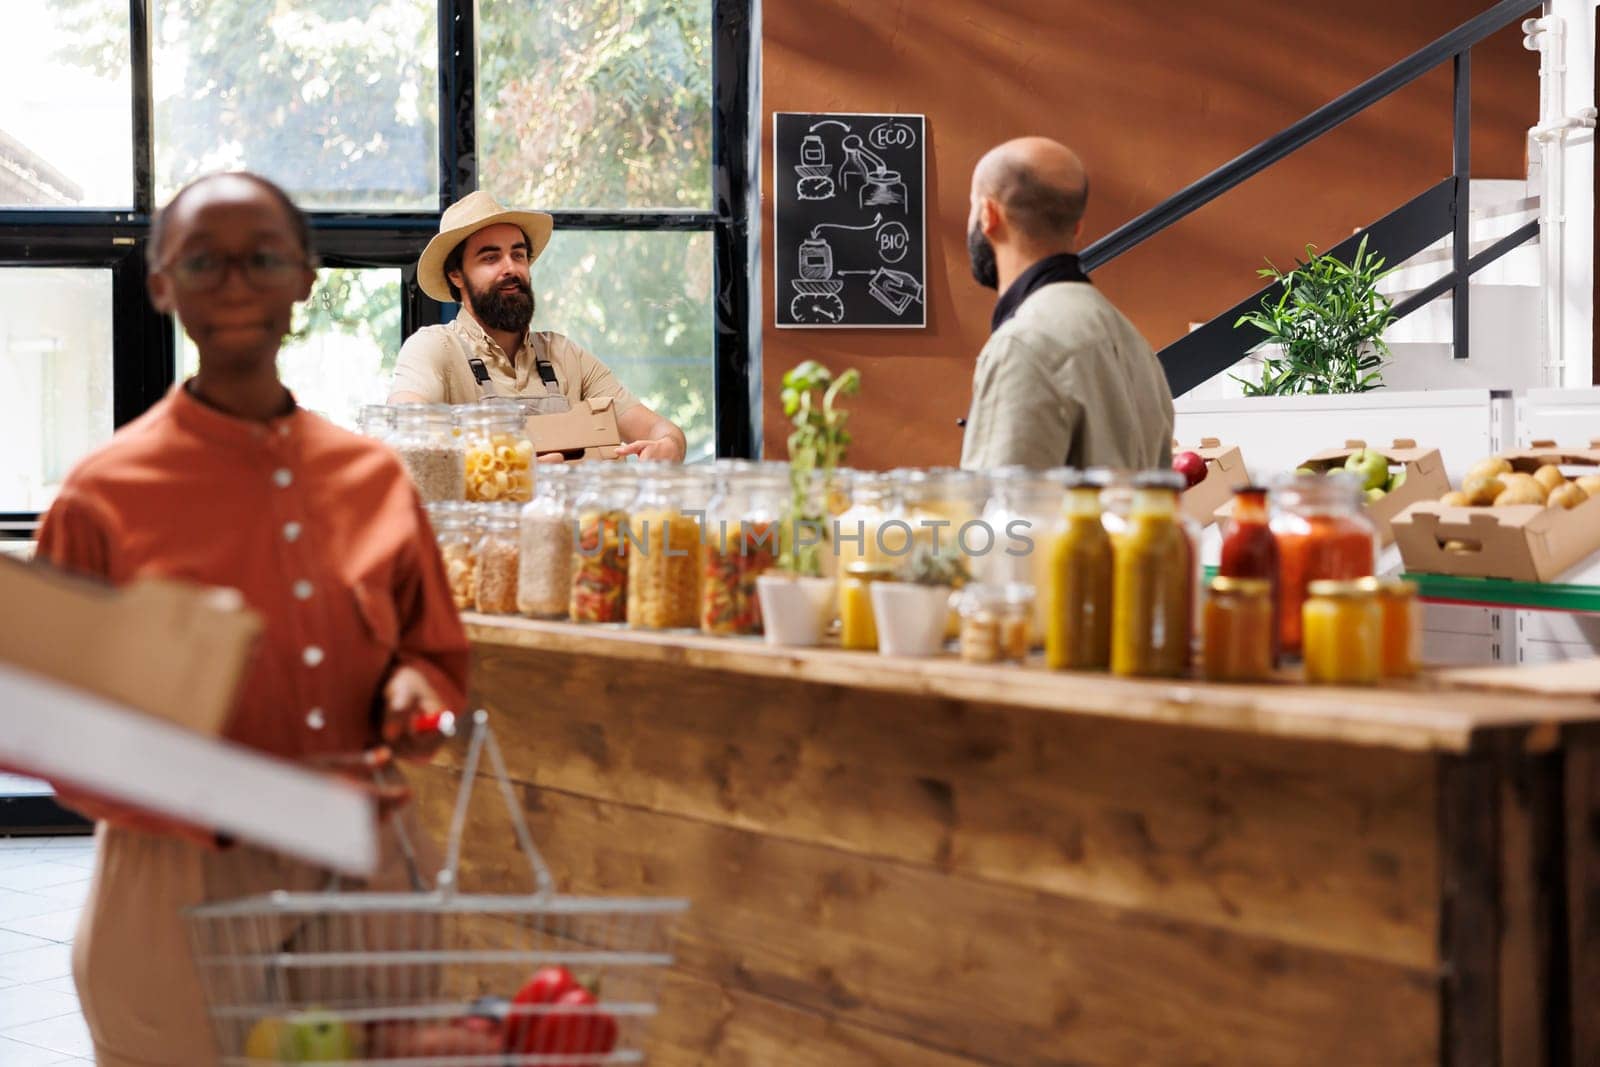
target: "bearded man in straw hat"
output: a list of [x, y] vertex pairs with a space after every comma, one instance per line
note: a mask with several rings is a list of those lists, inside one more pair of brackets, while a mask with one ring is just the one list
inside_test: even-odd
[[[531, 329], [535, 301], [528, 271], [550, 240], [554, 219], [545, 213], [503, 209], [490, 194], [478, 190], [444, 211], [439, 234], [428, 243], [418, 263], [418, 284], [425, 293], [439, 302], [460, 302], [462, 311], [449, 325], [423, 327], [404, 342], [395, 368], [390, 403], [470, 403], [492, 396], [532, 400], [538, 413], [558, 413], [587, 398], [612, 396], [623, 444], [617, 454], [681, 462], [687, 449], [683, 431], [636, 399], [601, 361], [564, 335]], [[560, 454], [541, 456], [542, 461], [560, 462]]]

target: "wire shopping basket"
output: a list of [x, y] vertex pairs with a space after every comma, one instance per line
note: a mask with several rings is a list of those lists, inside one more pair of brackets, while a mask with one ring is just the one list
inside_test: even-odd
[[[278, 892], [190, 908], [186, 915], [192, 951], [223, 1063], [229, 1067], [284, 1063], [403, 1064], [408, 1067], [575, 1067], [644, 1062], [645, 1033], [656, 1011], [662, 973], [672, 962], [670, 928], [688, 901], [662, 898], [595, 898], [558, 895], [548, 868], [534, 845], [485, 712], [477, 711], [452, 819], [445, 865], [431, 891], [423, 883], [413, 848], [397, 818], [394, 822], [413, 892], [342, 891], [337, 883], [321, 892]], [[472, 788], [486, 751], [522, 852], [528, 858], [536, 890], [530, 895], [468, 895], [456, 889], [460, 852]]]

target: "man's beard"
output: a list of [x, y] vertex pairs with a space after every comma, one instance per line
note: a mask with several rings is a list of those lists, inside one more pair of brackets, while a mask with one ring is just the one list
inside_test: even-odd
[[982, 286], [997, 290], [999, 282], [997, 265], [994, 247], [975, 223], [969, 230], [967, 236], [967, 246], [972, 276]]
[[516, 279], [517, 290], [512, 292], [503, 291], [498, 283], [486, 290], [477, 290], [468, 285], [468, 292], [474, 314], [485, 327], [504, 332], [519, 334], [525, 332], [531, 321], [535, 306], [535, 299], [529, 283]]

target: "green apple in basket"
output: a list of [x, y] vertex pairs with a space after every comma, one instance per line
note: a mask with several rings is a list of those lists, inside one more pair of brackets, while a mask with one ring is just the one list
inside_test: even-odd
[[338, 1014], [320, 1010], [312, 1010], [291, 1016], [287, 1021], [283, 1044], [289, 1062], [335, 1062], [355, 1059], [359, 1051], [355, 1032]]
[[1389, 472], [1388, 461], [1382, 454], [1370, 449], [1361, 449], [1352, 453], [1346, 460], [1345, 469], [1361, 479], [1363, 490], [1382, 489], [1389, 483]]

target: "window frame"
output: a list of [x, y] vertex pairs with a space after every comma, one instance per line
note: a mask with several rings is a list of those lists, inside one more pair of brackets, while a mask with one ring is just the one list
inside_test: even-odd
[[[553, 211], [557, 231], [707, 232], [713, 242], [714, 387], [715, 455], [756, 459], [761, 446], [760, 304], [752, 298], [759, 281], [758, 141], [759, 49], [760, 0], [712, 0], [711, 210]], [[113, 416], [118, 429], [140, 415], [165, 394], [175, 380], [175, 324], [152, 308], [146, 296], [145, 250], [154, 209], [153, 106], [151, 83], [151, 0], [128, 0], [134, 203], [131, 210], [0, 208], [0, 266], [109, 268], [113, 273]], [[444, 307], [421, 292], [415, 284], [416, 259], [438, 228], [438, 212], [308, 211], [323, 266], [402, 269], [402, 336], [445, 320]], [[476, 0], [437, 0], [440, 210], [477, 188], [476, 121], [477, 57]], [[38, 513], [0, 513], [0, 539], [31, 538]]]

